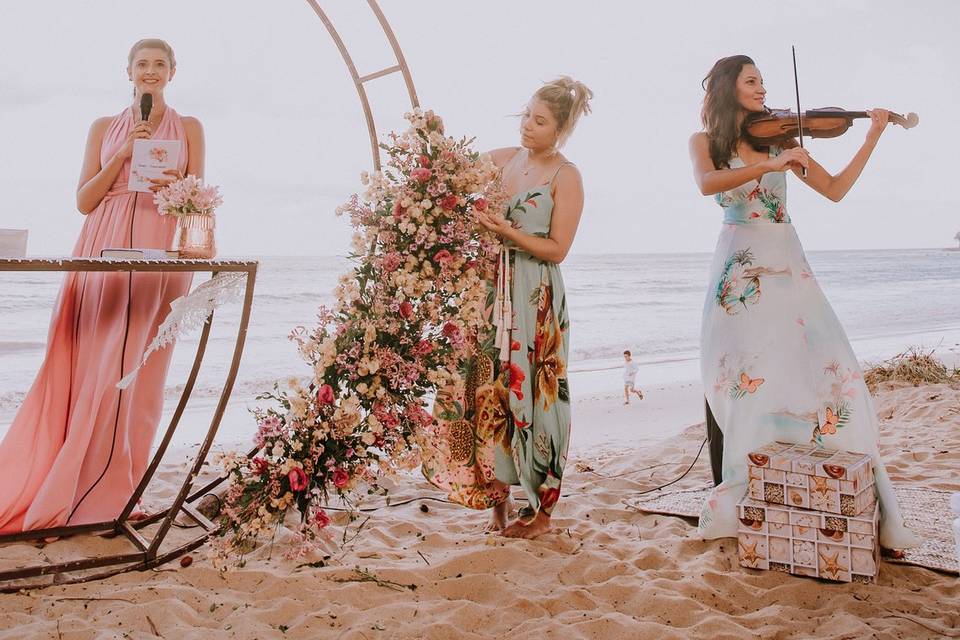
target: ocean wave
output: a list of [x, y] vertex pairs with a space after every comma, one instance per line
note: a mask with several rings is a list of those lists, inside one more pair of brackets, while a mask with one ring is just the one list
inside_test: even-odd
[[41, 341], [0, 341], [0, 355], [20, 353], [42, 350], [46, 349], [46, 343]]

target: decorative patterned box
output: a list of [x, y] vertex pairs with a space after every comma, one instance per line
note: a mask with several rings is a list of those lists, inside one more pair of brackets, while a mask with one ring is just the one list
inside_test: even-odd
[[869, 508], [875, 497], [874, 479], [871, 457], [865, 454], [822, 449], [810, 444], [794, 444], [774, 442], [748, 454], [748, 497], [770, 503], [787, 505], [848, 516], [859, 515]]
[[878, 537], [879, 507], [875, 499], [867, 511], [858, 516], [846, 516], [756, 501], [746, 497], [736, 506], [740, 522], [738, 536], [738, 555], [741, 565], [750, 568], [778, 571], [836, 581], [871, 583], [875, 582], [879, 564], [879, 541]]

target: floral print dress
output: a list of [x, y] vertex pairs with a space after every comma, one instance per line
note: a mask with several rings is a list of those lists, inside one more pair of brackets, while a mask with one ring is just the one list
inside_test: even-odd
[[[842, 327], [814, 277], [786, 209], [786, 176], [775, 171], [715, 197], [725, 214], [715, 253], [702, 317], [701, 338], [701, 373], [707, 400], [723, 434], [723, 481], [712, 491], [700, 514], [699, 529], [704, 538], [735, 537], [737, 532], [736, 504], [747, 492], [747, 453], [772, 441], [813, 442], [824, 448], [872, 454], [881, 511], [881, 545], [891, 548], [905, 548], [916, 545], [916, 538], [904, 525], [890, 479], [878, 454], [878, 419], [856, 358]], [[736, 156], [730, 162], [731, 169], [744, 165]], [[779, 149], [771, 148], [770, 155], [778, 155]]]
[[[492, 282], [487, 307], [492, 319], [487, 332], [477, 338], [474, 357], [464, 364], [463, 384], [440, 391], [433, 408], [439, 431], [423, 449], [423, 473], [430, 482], [447, 491], [451, 500], [476, 509], [490, 508], [506, 499], [507, 491], [493, 481], [522, 486], [529, 504], [521, 510], [521, 518], [528, 520], [540, 512], [550, 515], [558, 499], [567, 456], [571, 421], [567, 366], [569, 327], [563, 279], [558, 265], [539, 259], [519, 249], [507, 247], [498, 277], [503, 277], [509, 303], [505, 306]], [[553, 206], [552, 182], [519, 193], [510, 200], [505, 216], [515, 226], [534, 236], [549, 237]], [[506, 324], [498, 333], [492, 316], [502, 308], [513, 309]], [[505, 337], [504, 349], [498, 345], [499, 332]]]

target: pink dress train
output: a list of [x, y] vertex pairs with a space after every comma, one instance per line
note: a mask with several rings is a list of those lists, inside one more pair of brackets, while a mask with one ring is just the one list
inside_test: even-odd
[[[175, 299], [189, 291], [191, 274], [77, 272], [66, 274], [50, 323], [45, 361], [0, 446], [0, 533], [112, 520], [119, 515], [143, 475], [162, 412], [165, 380], [173, 349], [165, 348], [152, 356], [129, 387], [121, 392], [115, 385], [138, 361]], [[152, 194], [128, 192], [129, 160], [96, 210], [88, 215], [72, 255], [97, 257], [106, 247], [170, 248], [176, 225], [174, 218], [158, 215]], [[101, 166], [121, 147], [135, 123], [131, 108], [113, 118], [101, 144]], [[180, 116], [168, 106], [153, 138], [182, 140], [180, 170], [186, 170], [187, 142]]]

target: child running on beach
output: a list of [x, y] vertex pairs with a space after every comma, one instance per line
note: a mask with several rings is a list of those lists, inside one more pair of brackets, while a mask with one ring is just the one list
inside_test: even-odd
[[623, 376], [624, 386], [624, 405], [629, 404], [631, 392], [635, 394], [642, 401], [644, 397], [641, 390], [635, 388], [635, 380], [638, 369], [638, 364], [632, 360], [632, 356], [631, 351], [626, 350], [623, 352], [625, 363]]

